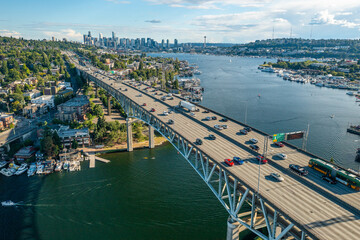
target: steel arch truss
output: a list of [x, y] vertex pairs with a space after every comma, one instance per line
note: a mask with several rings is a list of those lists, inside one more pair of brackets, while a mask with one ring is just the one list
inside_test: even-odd
[[[297, 226], [287, 217], [277, 209], [276, 209], [253, 189], [246, 185], [230, 173], [225, 165], [216, 162], [199, 149], [197, 145], [191, 142], [175, 131], [171, 127], [137, 104], [123, 94], [118, 90], [93, 77], [88, 74], [89, 79], [105, 90], [118, 101], [129, 118], [136, 118], [150, 125], [170, 142], [176, 149], [188, 162], [199, 175], [211, 190], [230, 215], [232, 219], [240, 223], [241, 226], [248, 229], [263, 239], [268, 240], [293, 239], [301, 240], [312, 239], [302, 230], [301, 226]], [[266, 231], [259, 231], [260, 228], [266, 228]]]

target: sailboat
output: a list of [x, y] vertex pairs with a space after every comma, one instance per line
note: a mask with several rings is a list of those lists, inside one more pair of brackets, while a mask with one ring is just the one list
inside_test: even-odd
[[232, 61], [230, 58], [229, 62], [231, 63]]

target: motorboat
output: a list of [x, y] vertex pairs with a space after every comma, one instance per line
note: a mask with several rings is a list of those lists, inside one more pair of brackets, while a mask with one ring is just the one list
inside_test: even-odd
[[62, 170], [63, 162], [60, 162], [60, 161], [56, 163], [55, 171], [58, 172]]
[[15, 175], [19, 175], [25, 172], [25, 170], [26, 172], [28, 168], [26, 163], [25, 163], [21, 164], [21, 165], [17, 170], [15, 173]]
[[1, 161], [0, 164], [0, 168], [4, 167], [5, 165], [6, 167], [7, 161]]
[[17, 205], [15, 203], [10, 200], [6, 201], [3, 201], [1, 202], [2, 206], [6, 207], [7, 206], [12, 206]]
[[69, 169], [69, 161], [65, 161], [63, 165], [63, 169], [66, 171], [70, 170]]
[[0, 170], [0, 173], [8, 177], [13, 175], [13, 171], [12, 173], [9, 169], [4, 168]]
[[29, 177], [34, 175], [36, 171], [37, 167], [36, 168], [36, 164], [31, 164], [27, 172], [28, 176]]
[[42, 165], [38, 165], [36, 170], [36, 174], [43, 174], [44, 166], [45, 165], [40, 164]]

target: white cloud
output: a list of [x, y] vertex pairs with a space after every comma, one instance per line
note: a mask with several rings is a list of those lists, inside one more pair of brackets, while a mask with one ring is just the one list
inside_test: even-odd
[[7, 37], [11, 37], [18, 38], [22, 36], [21, 33], [15, 31], [11, 31], [6, 29], [1, 30], [0, 28], [0, 36]]
[[82, 39], [82, 34], [72, 29], [63, 29], [57, 32], [53, 31], [45, 31], [43, 32], [45, 36], [52, 37], [56, 37], [54, 38], [60, 39], [65, 38], [69, 40], [76, 40], [81, 41]]
[[310, 24], [313, 25], [327, 25], [325, 24], [332, 25], [339, 25], [345, 27], [352, 28], [360, 26], [360, 24], [359, 23], [351, 22], [347, 20], [343, 19], [335, 19], [335, 14], [331, 14], [328, 10], [323, 10], [325, 11], [321, 11], [314, 16], [311, 20]]
[[272, 2], [269, 0], [146, 0], [149, 2], [156, 4], [168, 5], [172, 7], [184, 8], [191, 9], [221, 9], [222, 6], [226, 6], [230, 5], [242, 7], [259, 7], [264, 6], [264, 4]]

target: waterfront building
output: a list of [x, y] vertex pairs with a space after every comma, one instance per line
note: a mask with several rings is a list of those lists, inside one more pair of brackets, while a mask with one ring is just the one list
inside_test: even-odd
[[79, 151], [75, 149], [68, 149], [64, 148], [59, 154], [59, 160], [62, 161], [80, 161], [81, 159], [81, 155], [80, 151]]
[[54, 102], [55, 96], [53, 95], [46, 95], [42, 96], [35, 98], [31, 100], [31, 103], [40, 104], [44, 104], [48, 107], [50, 108], [54, 108], [55, 106]]
[[31, 158], [31, 157], [35, 156], [36, 150], [33, 146], [28, 146], [20, 149], [14, 156], [15, 159], [19, 162], [24, 161]]
[[90, 137], [88, 128], [78, 129], [71, 129], [67, 126], [61, 126], [57, 131], [58, 134], [61, 140], [64, 147], [71, 148], [71, 145], [74, 139], [77, 141], [78, 145], [83, 147], [91, 145], [90, 144]]

